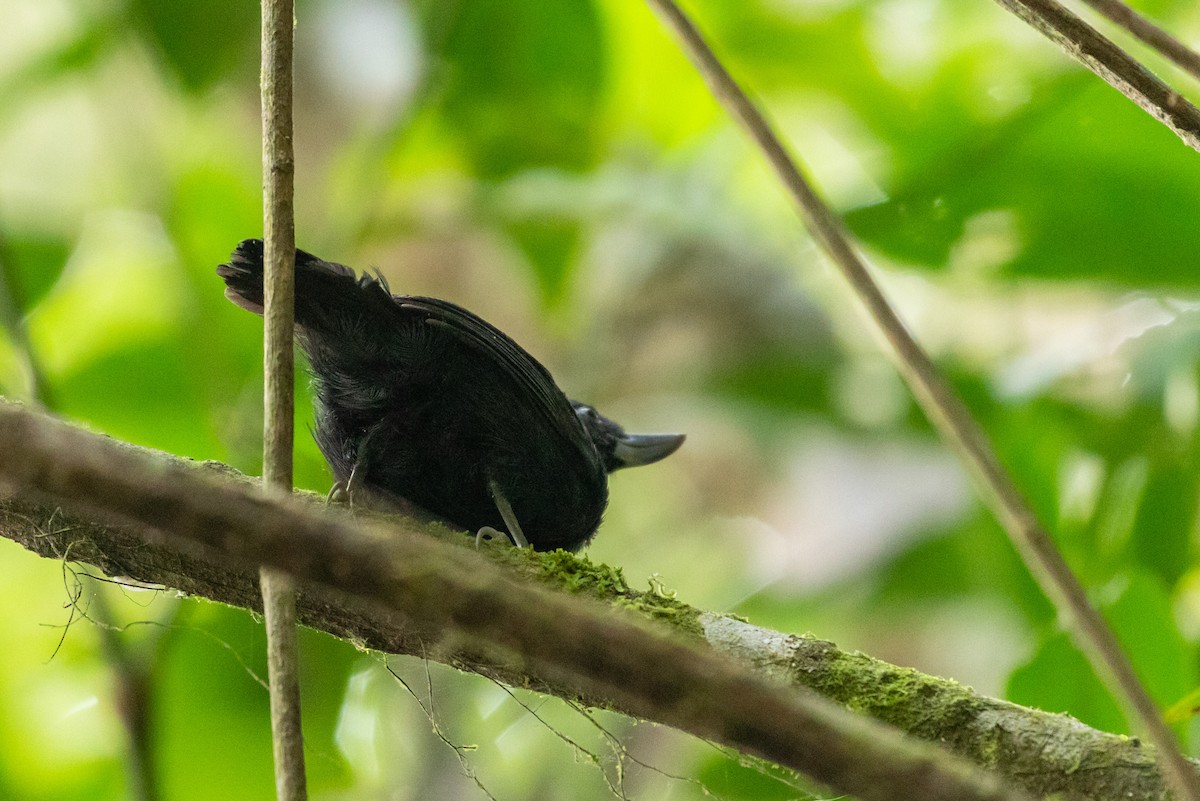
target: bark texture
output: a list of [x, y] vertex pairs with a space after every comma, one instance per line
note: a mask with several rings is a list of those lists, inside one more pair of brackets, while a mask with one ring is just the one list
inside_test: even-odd
[[[681, 640], [704, 644], [754, 670], [774, 685], [806, 688], [930, 742], [940, 743], [1035, 795], [1058, 793], [1065, 799], [1159, 799], [1167, 797], [1152, 748], [1131, 739], [1096, 731], [1066, 716], [1050, 714], [982, 696], [959, 684], [840, 649], [825, 640], [767, 630], [730, 617], [701, 611], [655, 593], [633, 591], [619, 570], [560, 552], [539, 554], [496, 546], [484, 554], [506, 567], [516, 592], [538, 583], [672, 625]], [[669, 710], [665, 712], [630, 694], [622, 682], [585, 681], [518, 648], [483, 644], [445, 626], [442, 614], [408, 616], [370, 600], [372, 588], [353, 596], [310, 582], [301, 584], [299, 611], [301, 622], [370, 649], [428, 657], [508, 683], [652, 719], [727, 741], [742, 737], [743, 732], [692, 726], [669, 708], [687, 695], [668, 683], [642, 688]], [[59, 505], [22, 494], [0, 500], [0, 533], [40, 555], [94, 565], [106, 574], [164, 586], [238, 607], [260, 609], [256, 569], [217, 550], [181, 545], [174, 539], [148, 533], [145, 528], [89, 513], [64, 513]], [[269, 516], [278, 502], [252, 494], [253, 481], [218, 463], [195, 462], [110, 441], [104, 445], [150, 460], [166, 485], [187, 488], [192, 476], [247, 484], [241, 500]], [[206, 524], [145, 486], [142, 516], [181, 520], [181, 525], [209, 525], [212, 541], [232, 551], [246, 550], [218, 516]], [[475, 582], [476, 601], [459, 612], [490, 628], [496, 625], [489, 581]], [[425, 538], [463, 545], [471, 540], [458, 532], [405, 518], [387, 518]], [[356, 576], [352, 553], [321, 558], [330, 575]], [[623, 651], [620, 641], [585, 639], [582, 648], [600, 648], [593, 656], [602, 662]], [[461, 547], [461, 569], [468, 573], [480, 555]], [[435, 568], [417, 567], [422, 583], [437, 584]], [[862, 772], [862, 757], [846, 754], [846, 771]], [[620, 664], [617, 669], [630, 677], [646, 672], [640, 664]], [[602, 635], [622, 637], [624, 616]], [[391, 540], [393, 529], [374, 528], [374, 535]], [[670, 652], [682, 660], [690, 650]], [[302, 553], [297, 566], [310, 560]]]

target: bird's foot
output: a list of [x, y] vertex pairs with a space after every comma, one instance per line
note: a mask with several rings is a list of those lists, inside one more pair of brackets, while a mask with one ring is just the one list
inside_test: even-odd
[[351, 503], [351, 497], [346, 482], [337, 481], [332, 486], [327, 495], [325, 502], [326, 506], [335, 503]]
[[504, 532], [490, 526], [484, 526], [478, 530], [475, 539], [475, 546], [477, 550], [483, 542], [489, 542], [497, 540], [501, 540], [517, 547], [522, 547], [517, 543]]
[[355, 505], [355, 498], [358, 494], [363, 482], [359, 467], [357, 463], [346, 481], [337, 481], [330, 490], [326, 499], [326, 505], [335, 502], [339, 503], [344, 502], [353, 510]]

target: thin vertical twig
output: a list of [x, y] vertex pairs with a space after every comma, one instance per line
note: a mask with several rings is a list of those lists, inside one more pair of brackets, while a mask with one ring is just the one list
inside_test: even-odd
[[1120, 0], [1081, 0], [1105, 17], [1157, 51], [1176, 65], [1196, 78], [1200, 80], [1200, 53], [1188, 46], [1168, 32], [1134, 10]]
[[763, 152], [792, 197], [811, 236], [843, 274], [892, 348], [895, 364], [931, 422], [965, 464], [1042, 589], [1054, 603], [1064, 621], [1101, 673], [1111, 677], [1158, 749], [1163, 772], [1180, 799], [1200, 800], [1200, 779], [1182, 755], [1177, 742], [1104, 619], [1089, 602], [1083, 588], [1005, 468], [1001, 465], [984, 431], [901, 321], [855, 250], [841, 222], [816, 193], [754, 102], [728, 73], [696, 27], [673, 0], [648, 0], [682, 43], [718, 101], [742, 125]]
[[[264, 320], [264, 490], [269, 493], [291, 493], [293, 478], [294, 363], [293, 354], [295, 232], [293, 207], [294, 169], [292, 113], [294, 8], [292, 0], [263, 0], [261, 84], [263, 132], [264, 268], [265, 301]], [[300, 708], [295, 585], [288, 575], [265, 567], [260, 572], [268, 650], [268, 666], [277, 798], [281, 801], [303, 801], [307, 798]]]

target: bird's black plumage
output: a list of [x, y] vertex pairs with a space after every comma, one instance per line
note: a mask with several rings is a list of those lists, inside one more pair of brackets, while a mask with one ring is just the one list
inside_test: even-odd
[[[593, 537], [607, 504], [607, 474], [618, 467], [653, 462], [676, 450], [682, 435], [631, 435], [587, 406], [569, 401], [541, 364], [501, 331], [463, 308], [436, 298], [392, 295], [381, 277], [357, 276], [353, 270], [297, 250], [295, 280], [297, 340], [310, 361], [316, 398], [315, 437], [338, 482], [350, 482], [381, 494], [400, 498], [473, 531], [485, 527], [509, 530], [498, 506], [507, 501], [528, 542], [538, 549], [578, 549]], [[245, 240], [217, 271], [227, 284], [226, 296], [242, 307], [260, 314], [263, 307], [262, 240]]]

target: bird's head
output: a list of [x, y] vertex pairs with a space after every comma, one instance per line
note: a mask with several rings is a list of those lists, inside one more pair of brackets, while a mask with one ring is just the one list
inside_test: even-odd
[[610, 473], [620, 468], [650, 464], [668, 456], [677, 450], [685, 440], [685, 434], [629, 434], [617, 423], [603, 416], [590, 406], [572, 401], [577, 417], [591, 440], [604, 464], [606, 472]]

